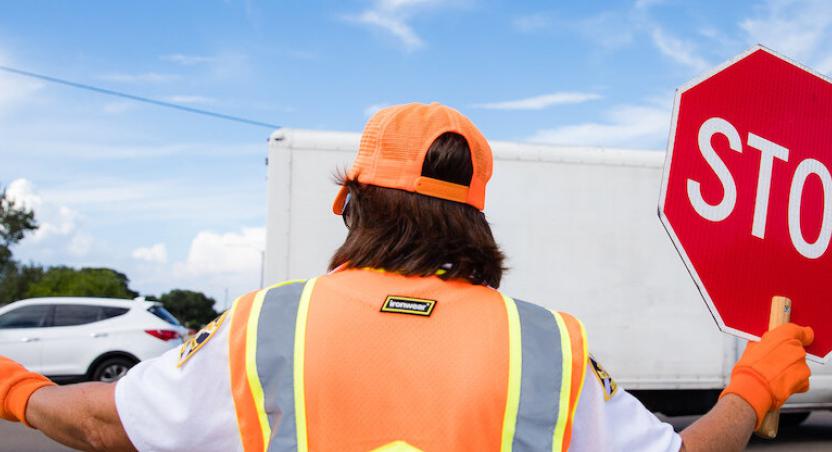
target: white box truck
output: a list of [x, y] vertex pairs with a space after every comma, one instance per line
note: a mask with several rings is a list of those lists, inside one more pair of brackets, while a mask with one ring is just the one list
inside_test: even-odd
[[[499, 290], [511, 296], [577, 315], [587, 327], [590, 351], [624, 388], [636, 395], [650, 408], [668, 415], [695, 414], [708, 410], [728, 381], [732, 367], [741, 352], [745, 342], [720, 332], [656, 215], [664, 152], [651, 151], [549, 146], [493, 141], [494, 174], [487, 192], [485, 212], [497, 241], [507, 254], [509, 270]], [[347, 169], [358, 148], [360, 133], [278, 129], [269, 139], [265, 275], [267, 283], [325, 273], [329, 258], [347, 234], [341, 218], [332, 214], [330, 208], [337, 189], [332, 181], [336, 168]], [[832, 370], [812, 363], [811, 392], [794, 396], [782, 411], [794, 413], [782, 422], [801, 421], [809, 410], [832, 409]]]

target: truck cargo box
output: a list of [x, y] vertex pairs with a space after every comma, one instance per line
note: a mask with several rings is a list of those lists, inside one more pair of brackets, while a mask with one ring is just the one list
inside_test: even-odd
[[[623, 387], [637, 395], [651, 408], [670, 414], [694, 413], [707, 409], [726, 382], [745, 342], [719, 332], [705, 304], [661, 225], [656, 214], [664, 152], [655, 151], [549, 146], [493, 141], [494, 174], [487, 193], [485, 211], [497, 241], [507, 254], [509, 270], [499, 290], [513, 297], [571, 313], [584, 321], [588, 334], [590, 351]], [[328, 259], [347, 234], [341, 218], [332, 214], [330, 208], [337, 189], [333, 181], [336, 170], [346, 171], [358, 147], [360, 134], [279, 128], [269, 139], [268, 174], [268, 206], [265, 266], [266, 282], [308, 277], [325, 272]], [[794, 397], [785, 410], [832, 407], [832, 381], [828, 369], [813, 364], [812, 392]]]

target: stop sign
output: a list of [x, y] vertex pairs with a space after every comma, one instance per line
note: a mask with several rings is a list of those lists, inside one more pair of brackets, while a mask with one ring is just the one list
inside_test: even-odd
[[829, 245], [832, 233], [832, 81], [759, 46], [720, 67], [716, 71], [677, 90], [659, 205], [659, 216], [722, 331], [755, 340], [767, 330], [772, 296], [786, 296], [792, 300], [791, 322], [814, 327], [816, 340], [807, 350], [815, 360], [823, 360], [832, 350], [832, 252]]

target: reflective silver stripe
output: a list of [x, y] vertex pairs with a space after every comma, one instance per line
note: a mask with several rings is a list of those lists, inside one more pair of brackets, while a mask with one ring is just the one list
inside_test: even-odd
[[[561, 346], [561, 332], [551, 311], [530, 303], [515, 300], [520, 327], [521, 351], [519, 400], [514, 431], [511, 444], [512, 450], [517, 452], [559, 449], [553, 446], [553, 439], [560, 409], [560, 395], [563, 379], [563, 352]], [[297, 282], [268, 289], [264, 297], [257, 324], [256, 369], [263, 391], [265, 410], [272, 436], [266, 449], [270, 451], [293, 451], [298, 449], [294, 374], [296, 329], [299, 308], [305, 287], [309, 284], [314, 284], [314, 280], [307, 283]]]
[[561, 333], [553, 314], [548, 310], [539, 306], [515, 299], [520, 321], [522, 353], [521, 390], [516, 424], [512, 447], [513, 452], [553, 450], [553, 435], [558, 418], [562, 377], [562, 360]]
[[302, 281], [272, 288], [265, 294], [257, 328], [257, 338], [256, 359], [257, 373], [263, 389], [265, 409], [271, 431], [271, 439], [266, 448], [270, 451], [291, 451], [297, 448], [293, 371], [295, 330], [298, 307], [305, 284]]

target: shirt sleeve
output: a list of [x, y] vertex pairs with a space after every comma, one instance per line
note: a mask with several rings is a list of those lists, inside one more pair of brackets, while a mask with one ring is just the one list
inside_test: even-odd
[[[134, 446], [141, 451], [215, 450], [232, 451], [242, 451], [230, 384], [228, 361], [228, 348], [230, 318], [226, 318], [219, 325], [214, 333], [180, 365], [180, 354], [196, 344], [185, 344], [183, 349], [175, 348], [157, 358], [141, 362], [130, 370], [127, 375], [117, 382], [115, 397], [117, 411], [127, 434]], [[199, 337], [202, 331], [194, 336]]]
[[598, 377], [591, 361], [587, 366], [583, 390], [579, 400], [574, 419], [571, 446], [572, 451], [637, 451], [652, 452], [679, 451], [682, 443], [680, 437], [669, 424], [662, 422], [633, 396], [620, 388], [612, 390], [612, 380], [606, 381]]

